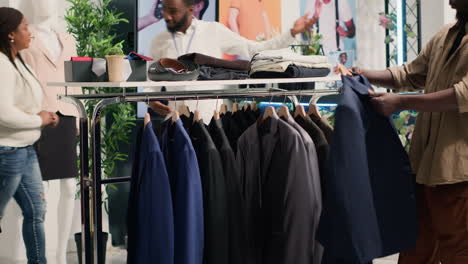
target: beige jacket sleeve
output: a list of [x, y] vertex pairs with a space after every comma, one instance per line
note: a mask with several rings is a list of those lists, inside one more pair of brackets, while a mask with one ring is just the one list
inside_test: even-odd
[[462, 80], [456, 84], [454, 86], [455, 91], [458, 105], [460, 114], [461, 113], [467, 113], [468, 111], [468, 74], [466, 74]]
[[405, 91], [412, 91], [423, 90], [426, 84], [426, 82], [429, 64], [429, 55], [431, 52], [433, 44], [433, 38], [423, 49], [416, 59], [411, 62], [407, 63], [402, 66], [390, 67], [389, 69], [395, 81], [395, 90], [400, 92]]

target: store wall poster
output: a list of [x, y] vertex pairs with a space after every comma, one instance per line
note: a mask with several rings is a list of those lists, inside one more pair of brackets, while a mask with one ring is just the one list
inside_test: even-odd
[[355, 34], [356, 30], [356, 0], [301, 0], [301, 15], [308, 13], [310, 17], [316, 14], [319, 16], [319, 20], [316, 26], [318, 31], [323, 37], [321, 41], [325, 55], [329, 56], [331, 52], [342, 51], [353, 51], [356, 56], [356, 38]]
[[[230, 29], [245, 38], [256, 41], [264, 41], [280, 34], [281, 34], [281, 0], [219, 0], [219, 21], [225, 25]], [[234, 57], [225, 56], [226, 60]], [[251, 58], [243, 58], [247, 60]]]

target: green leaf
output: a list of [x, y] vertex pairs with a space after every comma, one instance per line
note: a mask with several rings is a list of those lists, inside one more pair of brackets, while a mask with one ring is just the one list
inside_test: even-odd
[[[110, 7], [111, 0], [67, 0], [71, 7], [65, 12], [65, 20], [67, 24], [67, 31], [75, 37], [79, 56], [102, 57], [110, 52], [123, 54], [123, 47], [124, 41], [116, 42], [116, 36], [113, 32], [115, 26], [121, 23], [128, 23], [127, 19], [123, 18], [124, 13], [118, 12]], [[123, 161], [128, 159], [128, 155], [120, 152], [119, 147], [121, 143], [127, 143], [129, 140], [129, 127], [135, 126], [135, 110], [129, 105], [124, 104], [116, 107], [110, 106], [105, 108], [102, 114], [103, 118], [108, 114], [115, 119], [114, 124], [109, 120], [110, 124], [102, 127], [101, 131], [102, 139], [101, 145], [102, 149], [102, 168], [104, 172], [104, 177], [109, 177], [115, 169], [115, 165], [116, 161]], [[122, 92], [121, 88], [114, 88], [104, 89], [91, 87], [82, 88], [84, 94], [93, 94], [115, 92], [115, 91]], [[88, 100], [84, 102], [87, 113], [91, 116], [98, 100]], [[88, 162], [92, 165], [92, 159]]]
[[388, 44], [394, 41], [393, 37], [390, 35], [386, 36], [386, 37], [384, 41], [385, 44]]
[[406, 24], [404, 27], [404, 31], [406, 32], [407, 36], [407, 37], [412, 38], [416, 38], [417, 36], [412, 29], [410, 25]]

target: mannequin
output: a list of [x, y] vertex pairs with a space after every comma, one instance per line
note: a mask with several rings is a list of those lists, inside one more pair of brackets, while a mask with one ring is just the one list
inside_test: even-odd
[[[64, 82], [64, 72], [63, 65], [65, 60], [70, 60], [70, 57], [76, 56], [76, 48], [75, 41], [72, 36], [64, 33], [58, 33], [56, 28], [58, 24], [58, 14], [57, 7], [59, 3], [57, 0], [41, 0], [39, 1], [31, 1], [34, 11], [33, 25], [31, 30], [34, 37], [30, 49], [26, 50], [22, 55], [25, 60], [33, 69], [36, 73], [44, 89], [44, 98], [43, 107], [49, 111], [61, 113], [72, 118], [73, 135], [71, 135], [72, 141], [77, 133], [75, 124], [77, 124], [74, 117], [78, 117], [77, 110], [72, 106], [59, 101], [56, 95], [65, 93], [64, 88], [51, 87], [47, 87], [47, 82], [55, 81], [60, 82]], [[76, 189], [76, 182], [75, 175], [59, 175], [64, 177], [54, 178], [44, 172], [40, 158], [40, 164], [44, 180], [45, 198], [48, 203], [45, 221], [47, 248], [47, 252], [50, 263], [66, 264], [66, 250], [71, 231], [74, 210]], [[81, 89], [69, 89], [69, 94], [74, 94], [81, 93]], [[57, 261], [52, 261], [54, 257]]]

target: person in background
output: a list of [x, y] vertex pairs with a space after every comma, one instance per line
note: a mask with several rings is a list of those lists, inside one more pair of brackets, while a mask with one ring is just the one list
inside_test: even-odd
[[[158, 22], [163, 18], [162, 11], [162, 1], [164, 0], [154, 0], [154, 3], [148, 14], [138, 19], [138, 31], [139, 31], [153, 24]], [[209, 0], [195, 0], [194, 3], [194, 11], [193, 16], [198, 19], [201, 20], [203, 19], [203, 16], [209, 6]]]
[[12, 8], [0, 7], [0, 75], [2, 79], [2, 84], [0, 90], [0, 97], [2, 101], [0, 105], [0, 220], [9, 201], [14, 198], [21, 209], [24, 217], [23, 224], [23, 238], [29, 263], [46, 264], [44, 225], [45, 205], [41, 173], [33, 144], [39, 139], [41, 132], [41, 127], [58, 124], [60, 118], [54, 113], [41, 111], [42, 100], [43, 96], [41, 87], [30, 67], [26, 65], [18, 52], [29, 47], [31, 37], [26, 20], [21, 12]]
[[344, 52], [340, 54], [339, 57], [339, 63], [343, 64], [343, 65], [347, 66], [348, 56], [346, 52]]
[[382, 71], [368, 70], [356, 68], [351, 70], [367, 77], [371, 83], [398, 91], [411, 90], [424, 90], [424, 94], [416, 95], [400, 95], [392, 93], [377, 94], [370, 92], [371, 102], [381, 114], [388, 116], [399, 110], [414, 110], [419, 112], [412, 138], [410, 157], [417, 184], [416, 190], [418, 210], [418, 239], [414, 248], [400, 254], [398, 264], [468, 264], [468, 59], [468, 37], [466, 33], [468, 29], [468, 0], [449, 0], [450, 4], [457, 12], [457, 23], [445, 26], [427, 44], [415, 60], [402, 66], [394, 67]]
[[[315, 14], [312, 18], [308, 18], [308, 14], [296, 20], [292, 28], [278, 36], [267, 41], [263, 41], [259, 42], [245, 39], [232, 31], [222, 24], [217, 22], [212, 22], [202, 21], [194, 18], [195, 4], [196, 0], [163, 0], [163, 15], [166, 22], [167, 31], [161, 33], [155, 37], [152, 43], [151, 53], [151, 57], [156, 60], [163, 58], [170, 58], [174, 59], [185, 54], [195, 52], [217, 58], [222, 58], [223, 53], [238, 55], [245, 58], [251, 58], [256, 52], [267, 50], [286, 48], [295, 41], [295, 36], [308, 30], [316, 23], [318, 19]], [[185, 103], [192, 109], [199, 108], [204, 120], [209, 121], [213, 112], [213, 106], [216, 105], [216, 100], [205, 100], [198, 104], [191, 102]], [[170, 107], [158, 102], [151, 102], [150, 106], [153, 111], [161, 115], [166, 115], [172, 111]], [[188, 87], [180, 87], [176, 88], [170, 87], [174, 90], [186, 90]], [[213, 87], [203, 87], [203, 89], [213, 89]], [[145, 89], [145, 91], [154, 91], [154, 89]]]

